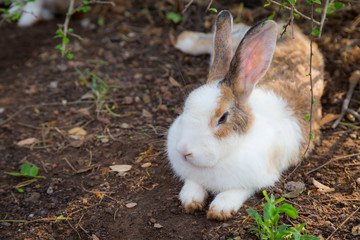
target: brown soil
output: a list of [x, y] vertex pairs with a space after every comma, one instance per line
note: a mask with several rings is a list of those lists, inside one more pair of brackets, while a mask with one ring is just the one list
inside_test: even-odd
[[[115, 11], [108, 7], [99, 7], [91, 17], [95, 24], [100, 13], [105, 15], [105, 25], [89, 29], [80, 26], [80, 20], [74, 19], [71, 24], [75, 32], [85, 38], [82, 42], [72, 38], [70, 43], [75, 55], [73, 61], [62, 58], [54, 47], [60, 40], [52, 38], [59, 22], [63, 22], [63, 17], [47, 22], [40, 22], [32, 27], [21, 29], [12, 24], [6, 24], [1, 27], [0, 50], [0, 106], [5, 110], [0, 115], [0, 220], [25, 220], [30, 222], [12, 222], [2, 221], [0, 225], [1, 239], [223, 239], [239, 237], [243, 239], [257, 239], [256, 235], [248, 228], [255, 227], [255, 222], [246, 217], [246, 208], [259, 206], [263, 200], [260, 192], [248, 200], [233, 219], [223, 222], [207, 220], [204, 211], [191, 215], [185, 213], [177, 199], [181, 184], [173, 175], [166, 158], [165, 149], [166, 130], [181, 110], [184, 99], [187, 93], [205, 80], [208, 66], [208, 56], [195, 57], [186, 55], [174, 49], [170, 39], [184, 29], [209, 31], [216, 15], [205, 11], [207, 4], [193, 3], [186, 12], [184, 21], [179, 25], [172, 24], [165, 17], [166, 12], [175, 11], [177, 7], [169, 2], [149, 1], [119, 4]], [[303, 160], [300, 166], [288, 177], [294, 168], [284, 174], [285, 180], [266, 190], [279, 198], [284, 191], [284, 182], [303, 181], [307, 189], [297, 197], [288, 200], [300, 213], [296, 221], [282, 216], [280, 221], [293, 226], [305, 221], [309, 233], [326, 239], [333, 233], [331, 239], [360, 239], [353, 231], [354, 227], [360, 225], [359, 196], [360, 159], [358, 155], [335, 161], [309, 174], [308, 172], [336, 157], [359, 153], [360, 134], [358, 122], [352, 123], [347, 119], [342, 120], [352, 126], [341, 125], [335, 129], [331, 128], [332, 121], [322, 126], [322, 140], [311, 156]], [[323, 98], [324, 116], [339, 113], [348, 88], [348, 78], [359, 66], [360, 26], [356, 25], [355, 18], [359, 19], [360, 6], [354, 2], [351, 10], [347, 7], [328, 17], [323, 36], [318, 42], [326, 61], [326, 90]], [[90, 71], [108, 83], [119, 87], [109, 89], [106, 102], [119, 117], [112, 115], [104, 108], [98, 113], [93, 99], [78, 100], [90, 90], [80, 78], [74, 67], [83, 72]], [[13, 187], [26, 180], [1, 173], [5, 172], [17, 172], [25, 161], [40, 168], [39, 175], [47, 176], [23, 187], [24, 193], [20, 193]], [[271, 10], [260, 7], [256, 9], [246, 9], [241, 20], [250, 24], [265, 18], [271, 14]], [[121, 176], [114, 172], [109, 172], [109, 167], [118, 164], [128, 164], [133, 168]], [[322, 195], [313, 184], [312, 178], [336, 190]], [[360, 92], [357, 86], [349, 108], [359, 112], [360, 102]], [[77, 126], [87, 131], [87, 136], [77, 139], [72, 138], [68, 131]], [[16, 143], [27, 138], [37, 138], [39, 143], [20, 147]], [[230, 8], [236, 16], [239, 3], [229, 3], [225, 6], [214, 4], [217, 9]], [[297, 21], [308, 33], [309, 21]], [[169, 81], [171, 77], [183, 86], [179, 88]], [[151, 163], [151, 167], [143, 168], [143, 163]], [[283, 19], [287, 18], [287, 12], [282, 11]], [[129, 208], [129, 203], [137, 203], [135, 207]], [[53, 221], [62, 214], [65, 218]]]

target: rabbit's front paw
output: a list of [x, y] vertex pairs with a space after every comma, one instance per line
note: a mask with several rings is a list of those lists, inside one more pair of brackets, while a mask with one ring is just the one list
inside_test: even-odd
[[231, 218], [240, 208], [246, 199], [251, 196], [252, 192], [251, 190], [244, 189], [241, 190], [231, 190], [219, 193], [212, 202], [210, 206], [209, 210], [207, 213], [207, 218], [209, 219], [213, 219], [221, 221]]
[[189, 180], [185, 180], [185, 183], [179, 195], [179, 197], [185, 209], [186, 213], [193, 213], [198, 210], [202, 210], [203, 207], [208, 194], [207, 193], [205, 189], [200, 185], [194, 182]]

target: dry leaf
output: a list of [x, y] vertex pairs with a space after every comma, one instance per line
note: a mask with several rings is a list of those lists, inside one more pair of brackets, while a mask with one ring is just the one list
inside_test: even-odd
[[18, 147], [19, 145], [20, 147], [34, 144], [38, 142], [38, 139], [34, 138], [29, 138], [22, 140], [17, 143]]
[[183, 86], [172, 77], [170, 75], [169, 80], [171, 85], [175, 87], [181, 87]]
[[71, 129], [68, 131], [69, 134], [79, 136], [85, 136], [87, 133], [85, 130], [80, 127], [76, 127]]
[[359, 236], [360, 234], [360, 225], [356, 225], [358, 226], [354, 226], [352, 229], [352, 235], [357, 236]]
[[148, 163], [145, 163], [140, 166], [143, 168], [147, 168], [151, 166], [152, 165], [149, 161]]
[[133, 208], [138, 205], [136, 204], [138, 203], [131, 202], [133, 203], [127, 203], [125, 206], [128, 208]]
[[133, 167], [130, 165], [114, 165], [109, 167], [111, 171], [114, 171], [120, 173], [120, 175], [121, 175], [126, 172], [130, 170]]
[[142, 111], [142, 116], [148, 118], [152, 118], [153, 116], [151, 113], [144, 109]]
[[326, 186], [314, 179], [313, 178], [313, 183], [316, 188], [317, 188], [320, 193], [326, 193], [331, 192], [335, 190], [334, 188], [329, 188], [331, 187]]
[[334, 114], [330, 113], [328, 114], [327, 114], [322, 118], [320, 122], [320, 126], [322, 126], [326, 124], [335, 120], [340, 117], [340, 114]]

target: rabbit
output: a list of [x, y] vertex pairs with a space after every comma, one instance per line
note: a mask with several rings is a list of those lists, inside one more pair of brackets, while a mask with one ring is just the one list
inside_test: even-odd
[[[66, 13], [67, 9], [69, 6], [69, 1], [59, 0], [36, 0], [32, 2], [21, 1], [23, 2], [20, 5], [13, 3], [8, 11], [13, 14], [16, 10], [21, 12], [20, 20], [19, 18], [17, 25], [20, 27], [27, 27], [31, 26], [35, 23], [40, 20], [50, 20], [54, 18], [54, 13]], [[74, 4], [79, 6], [80, 0], [76, 0]]]
[[[233, 52], [232, 16], [229, 11], [223, 10], [218, 14], [215, 25], [212, 62], [206, 83], [190, 93], [185, 102], [182, 113], [176, 118], [169, 128], [166, 145], [169, 162], [174, 173], [184, 184], [179, 194], [179, 198], [187, 214], [203, 209], [209, 193], [215, 196], [207, 212], [207, 218], [221, 221], [233, 217], [247, 199], [258, 190], [272, 185], [279, 180], [283, 171], [298, 163], [307, 145], [309, 137], [309, 123], [305, 115], [310, 113], [311, 96], [308, 72], [309, 74], [310, 44], [309, 39], [295, 26], [294, 37], [280, 38], [278, 31], [283, 27], [270, 20], [261, 22], [252, 27], [242, 27], [246, 32], [236, 34], [243, 37], [238, 47]], [[320, 128], [321, 110], [320, 98], [324, 88], [323, 72], [324, 65], [322, 56], [314, 42], [312, 64], [313, 94], [316, 101], [313, 105], [312, 132], [317, 136]], [[313, 148], [315, 142], [311, 141], [309, 151]], [[194, 46], [198, 43], [189, 41], [189, 45]]]

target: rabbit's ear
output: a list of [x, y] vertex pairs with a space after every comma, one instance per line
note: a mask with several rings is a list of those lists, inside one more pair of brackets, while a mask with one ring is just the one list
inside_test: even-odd
[[230, 64], [232, 55], [232, 40], [231, 36], [233, 19], [231, 14], [228, 10], [223, 10], [218, 14], [215, 25], [214, 42], [213, 62], [212, 63], [209, 74], [208, 83], [221, 78], [224, 78], [229, 69]]
[[261, 22], [251, 28], [245, 35], [238, 47], [231, 62], [229, 71], [222, 82], [230, 86], [233, 90], [236, 97], [241, 97], [243, 101], [246, 101], [252, 90], [256, 84], [264, 75], [270, 66], [276, 45], [277, 35], [277, 24], [273, 21], [267, 21]]

